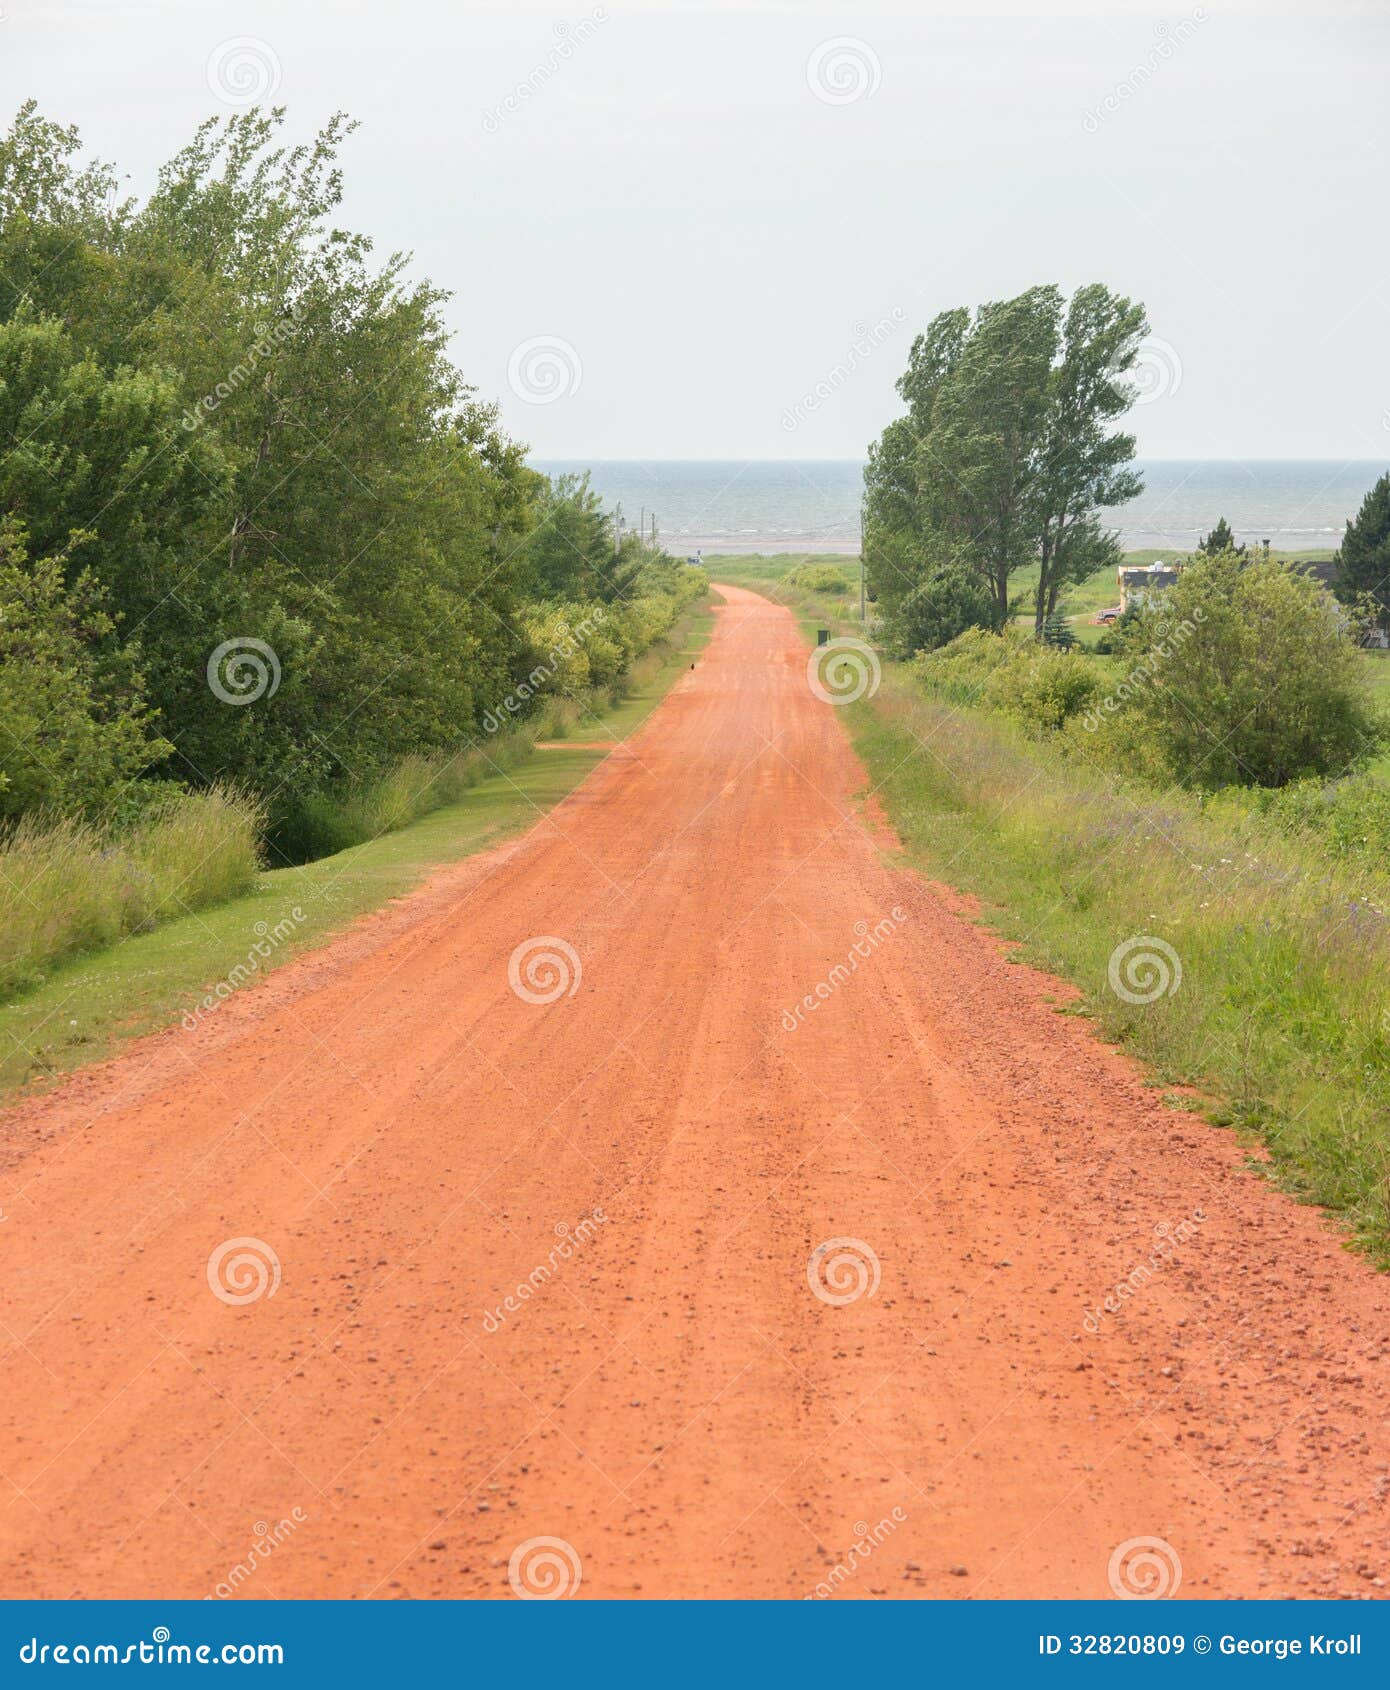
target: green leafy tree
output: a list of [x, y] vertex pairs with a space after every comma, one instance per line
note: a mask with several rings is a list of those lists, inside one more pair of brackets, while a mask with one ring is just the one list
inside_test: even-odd
[[[1209, 534], [1198, 543], [1197, 552], [1205, 556], [1218, 556], [1224, 553], [1229, 553], [1242, 558], [1248, 556], [1248, 547], [1236, 544], [1234, 535], [1226, 519], [1223, 515]], [[1266, 541], [1266, 552], [1269, 545]]]
[[1381, 628], [1390, 628], [1390, 472], [1380, 477], [1365, 497], [1356, 517], [1348, 521], [1341, 546], [1335, 555], [1334, 591], [1343, 604], [1374, 603], [1376, 620]]
[[88, 569], [75, 569], [67, 553], [29, 561], [21, 528], [8, 518], [0, 526], [0, 818], [40, 809], [101, 815], [117, 802], [128, 782], [165, 756], [170, 748], [156, 734], [133, 653], [119, 644], [103, 591]]
[[1231, 785], [1279, 787], [1307, 775], [1343, 774], [1377, 745], [1380, 733], [1360, 655], [1329, 595], [1317, 581], [1272, 559], [1245, 560], [1230, 552], [1192, 563], [1162, 596], [1141, 606], [1125, 654], [1148, 684], [1134, 686], [1129, 709], [1142, 713], [1146, 736], [1173, 777], [1184, 784], [1209, 790]]
[[961, 567], [945, 567], [931, 572], [895, 604], [893, 614], [885, 625], [891, 643], [902, 656], [931, 651], [949, 643], [969, 628], [992, 626], [995, 616], [995, 603], [986, 584], [977, 575]]
[[898, 391], [909, 408], [870, 448], [864, 503], [867, 575], [871, 591], [890, 629], [899, 609], [928, 577], [946, 568], [964, 567], [983, 583], [990, 597], [989, 620], [999, 627], [1010, 614], [1010, 578], [1025, 563], [1040, 566], [1033, 611], [1039, 635], [1065, 586], [1116, 560], [1116, 541], [1101, 526], [1098, 513], [1135, 495], [1141, 480], [1131, 466], [1135, 439], [1110, 427], [1133, 399], [1126, 377], [1147, 324], [1141, 307], [1097, 284], [1079, 289], [1065, 309], [1057, 287], [1036, 287], [1013, 299], [985, 305], [972, 318], [963, 309], [942, 313], [916, 341]]
[[1097, 283], [1077, 289], [1067, 308], [1057, 363], [1050, 373], [1047, 410], [1036, 453], [1037, 549], [1039, 572], [1035, 596], [1035, 632], [1041, 635], [1048, 617], [1055, 613], [1063, 588], [1119, 561], [1119, 548], [1113, 536], [1102, 529], [1098, 513], [1132, 499], [1142, 488], [1142, 478], [1132, 466], [1136, 443], [1132, 434], [1111, 431], [1111, 426], [1129, 407], [1133, 394], [1124, 378], [1132, 367], [1148, 325], [1143, 307]]
[[1010, 300], [982, 306], [954, 363], [940, 381], [932, 400], [931, 427], [919, 445], [917, 460], [919, 517], [930, 554], [938, 561], [961, 561], [985, 582], [993, 598], [997, 621], [1008, 616], [1010, 576], [1036, 555], [1038, 450], [1047, 420], [1052, 359], [1056, 350], [1061, 302], [1056, 287], [1040, 287]]
[[[614, 543], [614, 520], [585, 480], [552, 487], [448, 360], [442, 291], [410, 277], [407, 254], [376, 258], [369, 239], [342, 227], [340, 151], [353, 126], [339, 115], [304, 145], [286, 145], [280, 109], [208, 121], [164, 167], [145, 202], [120, 201], [114, 170], [81, 161], [78, 136], [25, 106], [0, 142], [0, 509], [26, 525], [44, 582], [58, 569], [89, 648], [145, 680], [125, 717], [73, 680], [80, 715], [119, 736], [157, 711], [161, 740], [146, 732], [137, 756], [164, 758], [156, 774], [204, 784], [229, 777], [253, 788], [269, 813], [273, 841], [330, 837], [333, 803], [415, 754], [449, 753], [470, 742], [534, 668], [538, 605], [604, 605], [609, 613], [584, 647], [591, 683], [611, 686], [703, 582], [629, 535]], [[252, 658], [264, 666], [265, 683], [244, 696]]]

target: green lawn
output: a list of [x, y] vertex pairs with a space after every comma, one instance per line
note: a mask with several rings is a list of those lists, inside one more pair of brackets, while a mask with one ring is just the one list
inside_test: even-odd
[[[245, 970], [254, 948], [283, 923], [288, 936], [250, 969], [253, 978], [320, 944], [358, 917], [410, 891], [435, 870], [521, 832], [577, 786], [604, 754], [578, 745], [536, 753], [510, 772], [485, 779], [461, 801], [404, 828], [313, 863], [263, 872], [249, 895], [176, 921], [55, 970], [42, 986], [0, 1008], [0, 1096], [43, 1085], [67, 1070], [109, 1054], [124, 1040], [178, 1021], [239, 966]], [[622, 703], [587, 718], [573, 731], [576, 741], [621, 739], [635, 730], [708, 640], [713, 613], [703, 604], [689, 613], [672, 644], [637, 670], [633, 691]]]

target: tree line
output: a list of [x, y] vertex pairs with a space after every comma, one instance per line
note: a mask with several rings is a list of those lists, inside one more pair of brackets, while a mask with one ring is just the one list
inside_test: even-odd
[[144, 201], [122, 198], [116, 169], [84, 160], [78, 131], [49, 121], [26, 103], [0, 142], [0, 819], [44, 809], [86, 815], [137, 812], [160, 787], [234, 782], [254, 791], [289, 850], [304, 803], [370, 780], [405, 755], [444, 752], [480, 739], [487, 714], [545, 666], [557, 623], [584, 627], [553, 684], [615, 684], [635, 652], [666, 628], [703, 580], [617, 528], [584, 478], [548, 482], [448, 358], [443, 291], [410, 275], [405, 254], [376, 259], [369, 238], [337, 226], [344, 185], [338, 155], [353, 123], [338, 115], [308, 144], [286, 143], [281, 109], [207, 121], [164, 167]]

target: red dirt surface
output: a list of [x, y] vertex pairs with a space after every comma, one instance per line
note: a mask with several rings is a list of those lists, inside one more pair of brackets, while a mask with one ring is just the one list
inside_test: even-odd
[[[813, 697], [791, 615], [750, 593], [725, 587], [714, 640], [640, 732], [522, 840], [457, 868], [230, 1002], [190, 1033], [174, 1028], [5, 1116], [3, 1323], [10, 1337], [0, 1435], [4, 1487], [0, 1590], [5, 1596], [507, 1596], [530, 1581], [594, 1596], [1100, 1596], [1149, 1576], [1185, 1595], [1384, 1594], [1390, 1473], [1390, 1291], [1327, 1227], [1247, 1171], [1230, 1137], [1162, 1106], [1134, 1067], [1049, 1003], [1058, 984], [1012, 963], [957, 900], [890, 863], [835, 709]], [[579, 961], [520, 981], [576, 990], [527, 1003], [508, 984], [513, 951], [538, 935], [565, 940]], [[249, 1237], [268, 1277], [208, 1266], [222, 1244]], [[564, 1540], [550, 1569], [510, 1571], [516, 1549], [537, 1536]], [[812, 1287], [854, 1291], [846, 1251], [876, 1288], [838, 1305]], [[1164, 1540], [1137, 1572], [1115, 1551], [1137, 1537]], [[1124, 1281], [1117, 1313], [1088, 1316]]]

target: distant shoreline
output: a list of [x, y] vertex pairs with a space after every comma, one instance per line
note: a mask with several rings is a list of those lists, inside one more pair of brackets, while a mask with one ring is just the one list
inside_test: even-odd
[[[850, 557], [858, 552], [863, 462], [851, 459], [564, 460], [534, 458], [533, 467], [550, 474], [587, 470], [607, 506], [619, 505], [628, 524], [648, 526], [654, 514], [660, 539], [678, 555], [809, 554]], [[1107, 514], [1124, 550], [1157, 553], [1189, 552], [1224, 516], [1241, 542], [1258, 545], [1267, 538], [1276, 551], [1330, 556], [1369, 488], [1390, 463], [1387, 459], [1140, 460], [1146, 488], [1135, 500]]]

